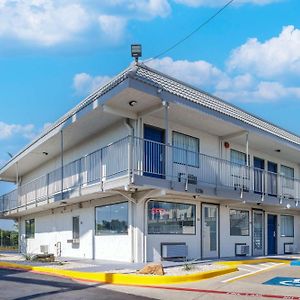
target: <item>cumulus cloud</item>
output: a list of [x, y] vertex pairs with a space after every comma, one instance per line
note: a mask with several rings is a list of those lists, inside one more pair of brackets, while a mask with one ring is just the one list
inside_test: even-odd
[[209, 63], [205, 61], [201, 60], [196, 61], [180, 60], [174, 60], [169, 57], [164, 57], [166, 58], [151, 60], [147, 65], [162, 72], [170, 75], [192, 85], [195, 85], [205, 87], [210, 87], [215, 85], [221, 81], [225, 81], [228, 77], [223, 72], [216, 67]]
[[69, 3], [64, 1], [42, 0], [22, 0], [16, 1], [6, 0], [2, 0], [0, 7], [0, 36], [33, 42], [45, 46], [51, 46], [72, 39], [74, 35], [81, 32], [88, 27], [89, 21], [88, 15], [84, 8], [80, 4], [74, 3]]
[[127, 23], [131, 20], [150, 20], [156, 17], [167, 17], [171, 11], [171, 7], [168, 0], [104, 0], [96, 2], [81, 0], [68, 1], [66, 0], [20, 0], [16, 1], [8, 0], [0, 0], [0, 38], [14, 39], [29, 43], [47, 47], [75, 40], [80, 38], [88, 31], [97, 28], [100, 24], [100, 33], [102, 33], [106, 40], [115, 42], [120, 40], [126, 28]]
[[291, 25], [283, 28], [279, 35], [263, 42], [259, 42], [257, 38], [252, 38], [242, 45], [233, 51], [229, 59], [228, 64], [229, 70], [234, 71], [250, 71], [265, 78], [273, 78], [276, 76], [285, 75], [289, 76], [291, 73], [300, 74], [300, 30]]
[[[175, 0], [175, 2], [189, 6], [194, 7], [206, 6], [213, 7], [223, 6], [224, 4], [228, 2], [228, 0]], [[260, 6], [283, 1], [285, 0], [235, 0], [232, 5], [252, 4], [259, 5], [261, 5]]]
[[116, 16], [108, 15], [100, 15], [98, 18], [99, 25], [101, 30], [107, 38], [108, 38], [112, 41], [116, 42], [120, 40], [124, 34], [125, 27], [127, 22], [125, 18]]
[[78, 95], [82, 95], [84, 96], [94, 91], [106, 83], [110, 80], [110, 76], [96, 76], [94, 77], [89, 74], [85, 73], [79, 73], [74, 76], [73, 81], [73, 87]]
[[0, 122], [0, 140], [5, 140], [10, 138], [14, 136], [15, 135], [19, 135], [27, 139], [31, 139], [36, 133], [35, 132], [35, 126], [32, 124], [23, 125], [17, 124], [8, 124], [1, 121]]
[[300, 99], [300, 87], [286, 86], [278, 82], [264, 81], [260, 81], [247, 88], [238, 88], [234, 87], [227, 89], [216, 89], [215, 94], [221, 98], [232, 101], [239, 102], [271, 102], [282, 101], [288, 99]]

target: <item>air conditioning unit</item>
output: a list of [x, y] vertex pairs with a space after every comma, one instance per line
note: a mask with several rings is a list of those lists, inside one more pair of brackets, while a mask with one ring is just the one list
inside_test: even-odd
[[49, 252], [49, 246], [47, 245], [40, 245], [40, 252], [44, 254], [48, 254]]
[[238, 256], [244, 256], [249, 255], [250, 251], [250, 249], [249, 245], [242, 243], [244, 244], [238, 243], [236, 243], [235, 246], [235, 255]]
[[284, 254], [290, 254], [294, 253], [294, 244], [292, 243], [284, 243]]
[[162, 243], [161, 246], [161, 255], [162, 259], [167, 259], [165, 260], [172, 259], [176, 259], [180, 258], [182, 259], [186, 259], [188, 253], [188, 249], [186, 244], [184, 243]]
[[[196, 176], [192, 174], [188, 174], [188, 184], [191, 184], [196, 185], [197, 183], [197, 176]], [[186, 179], [186, 174], [184, 173], [180, 173], [182, 172], [178, 173], [178, 182], [182, 182], [185, 183]]]

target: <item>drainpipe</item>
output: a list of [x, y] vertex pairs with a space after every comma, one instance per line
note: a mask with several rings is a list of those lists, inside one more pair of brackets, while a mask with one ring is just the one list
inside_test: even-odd
[[133, 138], [134, 130], [131, 124], [130, 123], [129, 118], [125, 119], [125, 126], [128, 128], [129, 132], [128, 150], [128, 168], [129, 182], [131, 185], [132, 181], [132, 173], [133, 169], [132, 166], [132, 162], [133, 144]]
[[[132, 182], [133, 176], [132, 160], [133, 146], [133, 141], [134, 129], [130, 123], [130, 121], [127, 117], [124, 122], [125, 126], [128, 128], [129, 132], [128, 151], [128, 166], [129, 184], [133, 183]], [[130, 225], [131, 231], [130, 229], [131, 239], [131, 262], [134, 262], [135, 256], [134, 249], [135, 243], [134, 236], [135, 232], [134, 227], [134, 206], [132, 202], [130, 202], [129, 205], [130, 212], [129, 213], [130, 221]]]

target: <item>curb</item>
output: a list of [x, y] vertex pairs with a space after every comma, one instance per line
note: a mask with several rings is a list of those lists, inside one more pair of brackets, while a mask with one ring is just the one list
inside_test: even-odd
[[238, 268], [234, 266], [226, 266], [222, 269], [218, 270], [214, 270], [179, 276], [169, 275], [165, 276], [145, 275], [111, 273], [89, 272], [84, 272], [68, 270], [64, 270], [46, 267], [34, 266], [5, 262], [0, 262], [0, 268], [14, 269], [38, 273], [67, 278], [93, 282], [102, 283], [122, 285], [152, 285], [175, 284], [197, 281], [214, 277], [226, 274], [233, 272], [238, 271]]
[[267, 258], [265, 259], [253, 259], [247, 260], [229, 261], [223, 261], [217, 262], [214, 264], [219, 264], [228, 266], [232, 266], [232, 267], [245, 264], [256, 264], [272, 262], [275, 263], [279, 263], [290, 264], [291, 261], [290, 260], [276, 259]]

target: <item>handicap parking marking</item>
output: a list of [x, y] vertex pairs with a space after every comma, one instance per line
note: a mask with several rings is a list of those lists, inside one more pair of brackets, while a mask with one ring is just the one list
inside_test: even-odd
[[[256, 270], [245, 273], [234, 277], [229, 278], [225, 280], [221, 281], [221, 283], [228, 283], [234, 281], [250, 276], [254, 275], [261, 272], [267, 271], [273, 269], [282, 265], [284, 265], [284, 263], [278, 263], [274, 265], [265, 266], [261, 266], [261, 267], [256, 266]], [[239, 269], [243, 271], [243, 267], [238, 267]], [[247, 265], [247, 267], [249, 266], [251, 265]]]
[[300, 287], [300, 278], [286, 277], [275, 277], [263, 283], [264, 284], [268, 285], [272, 285], [288, 287]]

